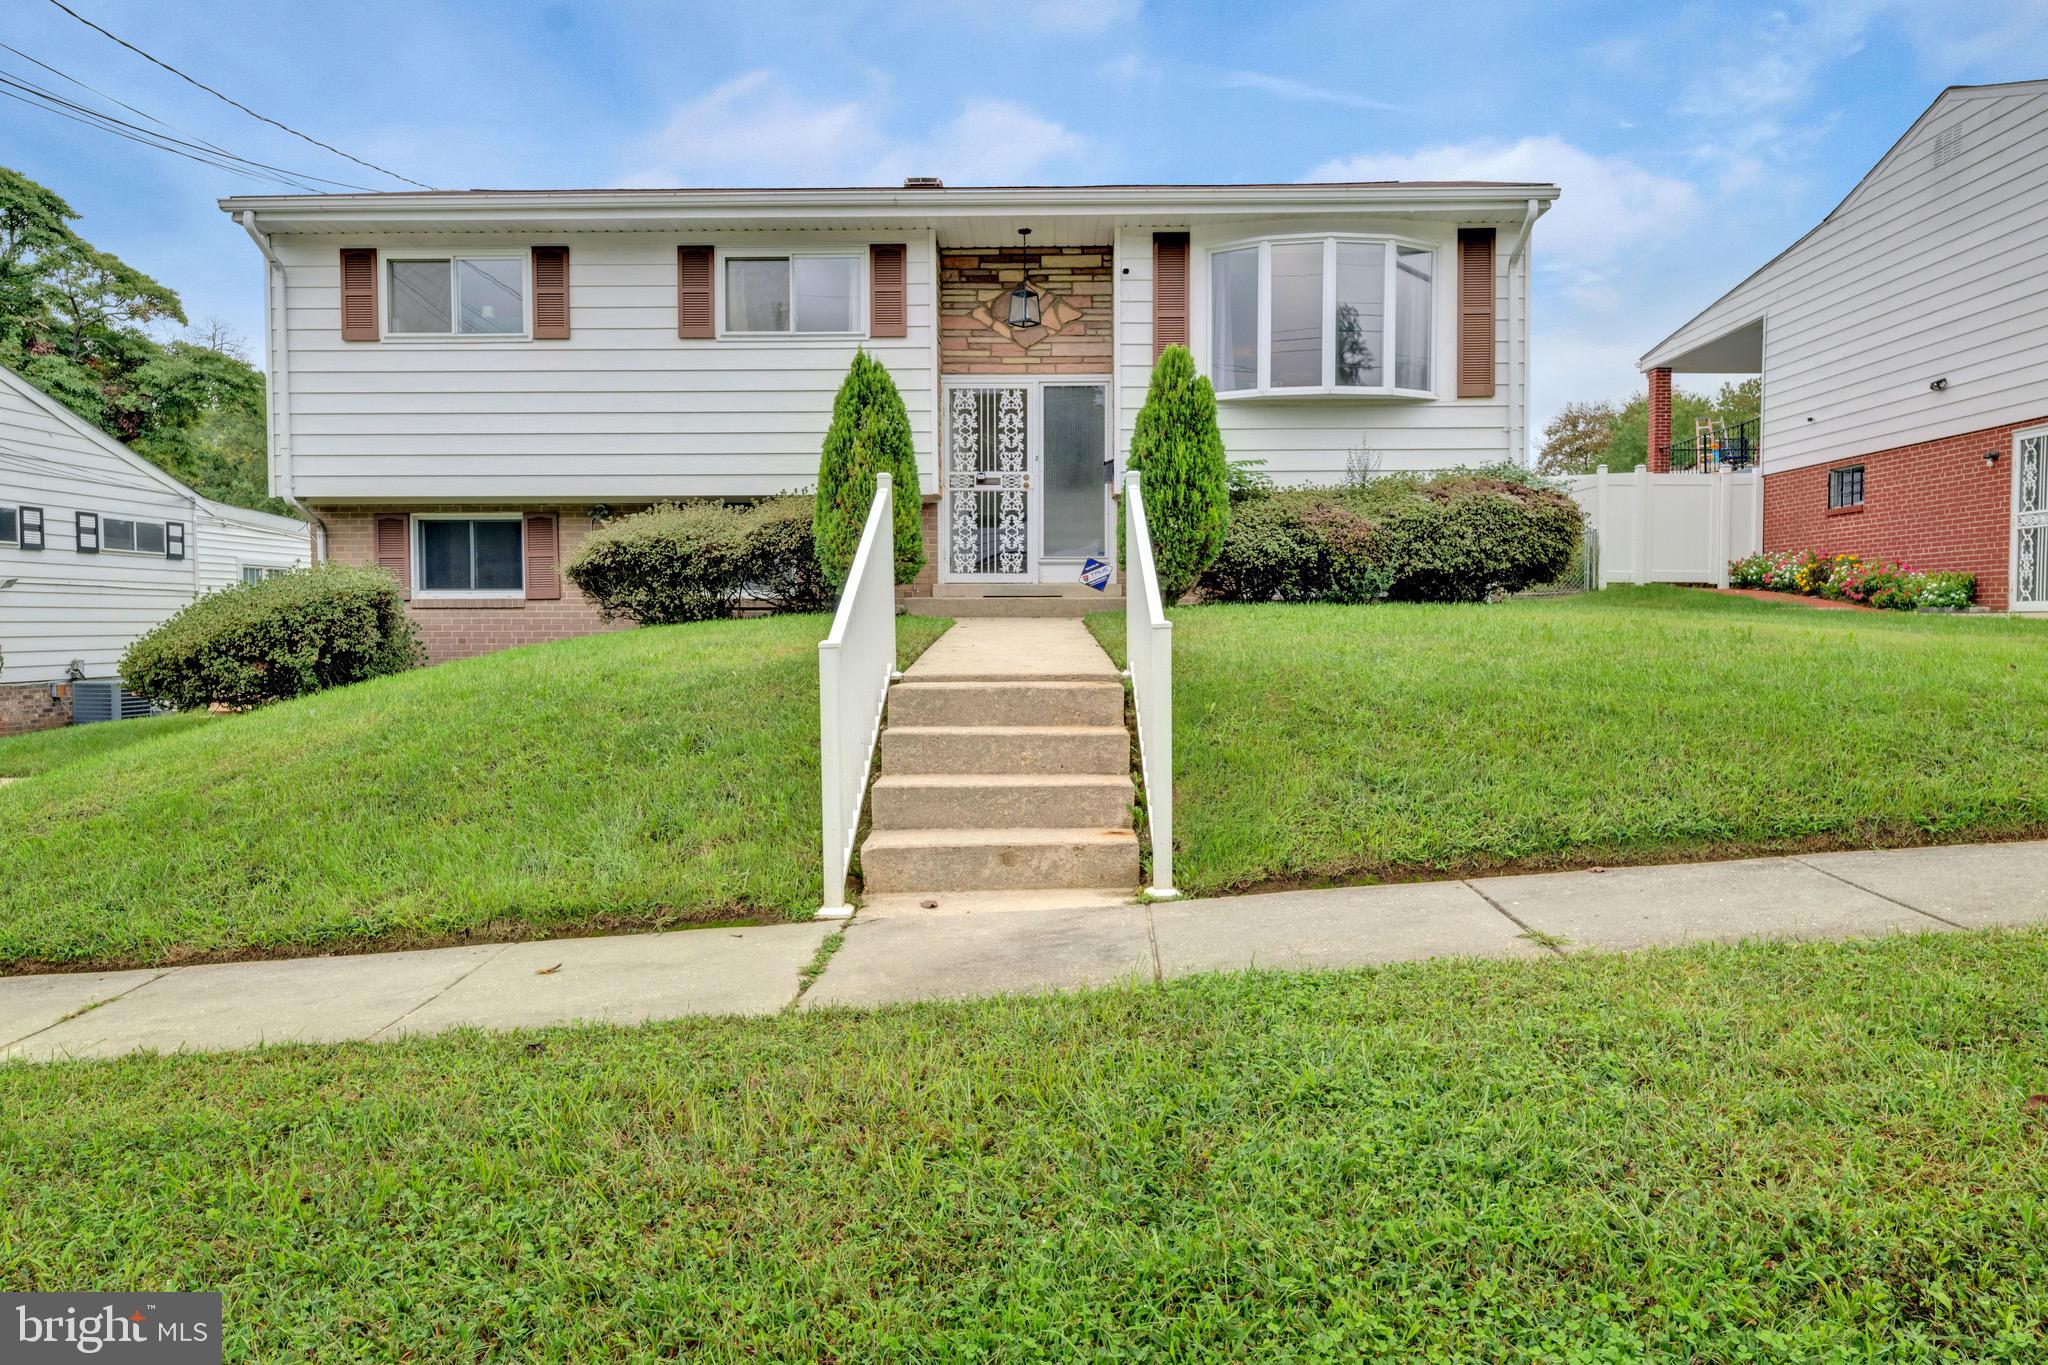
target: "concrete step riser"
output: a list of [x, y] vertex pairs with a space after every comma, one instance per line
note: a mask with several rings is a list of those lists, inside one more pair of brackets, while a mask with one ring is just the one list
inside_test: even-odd
[[1124, 600], [1121, 596], [1096, 599], [1060, 598], [908, 598], [900, 602], [907, 615], [960, 619], [983, 618], [1035, 618], [1078, 619], [1098, 612], [1123, 610]]
[[1126, 774], [1130, 771], [1130, 739], [1125, 729], [1105, 728], [1063, 732], [1015, 733], [981, 730], [928, 730], [884, 729], [881, 740], [883, 774], [1061, 774], [1065, 773]]
[[1071, 845], [880, 847], [863, 851], [862, 868], [865, 890], [873, 895], [904, 891], [954, 891], [1135, 886], [1139, 873], [1138, 847], [1134, 837], [1127, 841]]
[[1027, 684], [1025, 683], [899, 684], [889, 692], [888, 723], [911, 726], [957, 726], [1122, 725], [1125, 695], [1121, 686], [1109, 684], [1068, 683]]
[[987, 829], [1103, 827], [1129, 828], [1134, 791], [1129, 781], [1073, 786], [1050, 787], [994, 782], [971, 787], [892, 785], [885, 781], [876, 785], [871, 796], [873, 828], [882, 829], [911, 829], [982, 828]]

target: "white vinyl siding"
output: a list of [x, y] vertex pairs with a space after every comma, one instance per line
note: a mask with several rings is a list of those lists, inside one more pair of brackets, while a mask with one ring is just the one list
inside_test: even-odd
[[[1436, 278], [1427, 348], [1439, 392], [1436, 398], [1333, 395], [1243, 397], [1218, 403], [1219, 423], [1229, 458], [1265, 460], [1263, 472], [1282, 484], [1333, 483], [1343, 479], [1352, 452], [1369, 448], [1373, 462], [1383, 471], [1440, 469], [1521, 457], [1525, 439], [1528, 251], [1511, 261], [1515, 225], [1501, 225], [1496, 261], [1496, 382], [1494, 398], [1454, 400], [1441, 385], [1452, 368], [1456, 331], [1454, 271], [1457, 223], [1364, 221], [1194, 228], [1190, 264], [1190, 336], [1198, 369], [1213, 375], [1218, 321], [1212, 310], [1212, 249], [1227, 249], [1254, 236], [1284, 237], [1310, 231], [1361, 237], [1399, 237], [1431, 250]], [[1127, 450], [1152, 369], [1152, 230], [1126, 228], [1117, 238], [1116, 406], [1119, 459]]]
[[[1776, 472], [2048, 415], [2048, 83], [2017, 89], [1957, 90], [1944, 97], [1824, 223], [1645, 356], [1650, 366], [1762, 319], [1764, 328], [1762, 450], [1766, 472]], [[1951, 133], [1952, 153], [1937, 162], [1936, 142]], [[1928, 386], [1942, 377], [1950, 382], [1938, 393]]]
[[[74, 659], [90, 678], [112, 677], [121, 654], [131, 642], [209, 589], [238, 581], [237, 554], [287, 564], [307, 562], [305, 527], [288, 519], [217, 506], [181, 487], [49, 400], [24, 391], [25, 380], [0, 374], [0, 504], [42, 508], [46, 548], [35, 550], [0, 542], [0, 580], [17, 580], [0, 592], [0, 686], [62, 681]], [[78, 511], [98, 513], [103, 531], [109, 519], [186, 527], [186, 558], [173, 560], [157, 554], [76, 553], [75, 532]]]
[[[859, 327], [865, 324], [865, 250], [869, 241], [906, 241], [907, 336], [900, 339], [859, 335], [679, 339], [676, 334], [676, 246], [705, 235], [668, 232], [523, 233], [507, 239], [565, 244], [571, 251], [573, 337], [562, 342], [475, 345], [475, 338], [406, 337], [401, 345], [346, 343], [340, 337], [339, 258], [332, 237], [280, 236], [274, 243], [285, 264], [292, 492], [302, 500], [489, 501], [493, 499], [623, 501], [639, 498], [758, 495], [813, 487], [834, 397], [858, 346], [888, 364], [908, 409], [924, 488], [934, 488], [935, 260], [929, 231], [808, 232], [802, 244], [771, 234], [735, 234], [719, 243], [722, 255], [772, 256], [831, 247], [860, 265]], [[372, 240], [386, 259], [448, 250], [446, 238], [390, 237]], [[716, 315], [724, 324], [727, 292], [719, 269]]]

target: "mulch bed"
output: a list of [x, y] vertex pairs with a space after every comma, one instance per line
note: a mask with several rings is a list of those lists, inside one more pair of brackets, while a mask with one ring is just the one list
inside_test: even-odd
[[1881, 609], [1869, 605], [1769, 590], [1728, 588], [1704, 588], [1703, 591], [1764, 601], [1784, 603], [1825, 610], [1877, 611]]

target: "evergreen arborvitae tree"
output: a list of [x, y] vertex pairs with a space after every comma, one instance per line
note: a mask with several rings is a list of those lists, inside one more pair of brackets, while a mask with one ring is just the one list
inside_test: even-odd
[[925, 563], [920, 494], [911, 426], [903, 400], [885, 365], [862, 350], [857, 352], [835, 399], [833, 418], [823, 443], [814, 522], [819, 569], [835, 590], [845, 584], [874, 494], [876, 472], [885, 471], [893, 475], [894, 577], [899, 585], [911, 582]]
[[1146, 400], [1136, 418], [1127, 467], [1140, 474], [1143, 499], [1152, 535], [1154, 557], [1163, 599], [1170, 605], [1191, 589], [1221, 551], [1229, 517], [1226, 457], [1218, 427], [1215, 396], [1209, 379], [1197, 372], [1190, 352], [1183, 346], [1170, 346], [1162, 353], [1153, 372]]

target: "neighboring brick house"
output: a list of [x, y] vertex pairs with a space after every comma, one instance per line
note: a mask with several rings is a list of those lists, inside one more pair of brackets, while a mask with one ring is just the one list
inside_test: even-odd
[[1671, 385], [1674, 374], [1761, 374], [1764, 405], [1756, 445], [1763, 473], [1763, 548], [1865, 553], [1977, 575], [1981, 606], [2048, 612], [2048, 216], [2048, 80], [1946, 89], [1822, 223], [1641, 358], [1649, 380], [1652, 471], [1688, 464], [1694, 432], [1671, 432]]
[[266, 259], [271, 489], [313, 517], [320, 554], [393, 572], [436, 660], [604, 628], [560, 568], [602, 517], [667, 499], [749, 499], [812, 488], [836, 390], [857, 347], [886, 363], [905, 399], [916, 449], [929, 568], [908, 590], [911, 609], [965, 613], [976, 596], [1095, 595], [1079, 579], [1089, 557], [1112, 558], [1115, 489], [1158, 350], [1184, 342], [1216, 383], [1226, 444], [1283, 484], [1341, 480], [1349, 452], [1368, 442], [1384, 468], [1422, 470], [1508, 459], [1526, 445], [1529, 242], [1556, 186], [1481, 182], [957, 189], [916, 181], [876, 189], [489, 191], [246, 197], [222, 200]]

